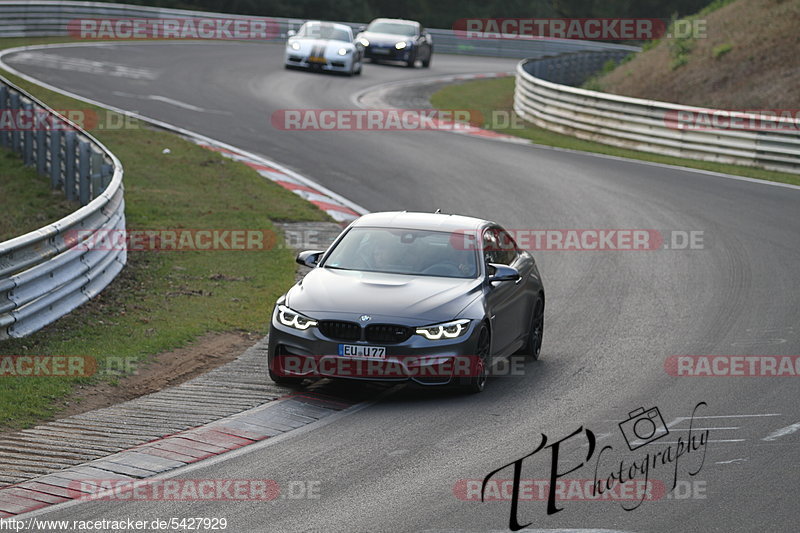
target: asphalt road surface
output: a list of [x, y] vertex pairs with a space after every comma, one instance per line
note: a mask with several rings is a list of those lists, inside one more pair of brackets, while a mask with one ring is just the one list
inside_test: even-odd
[[[504, 531], [509, 525], [511, 501], [480, 501], [480, 481], [492, 471], [535, 451], [546, 434], [548, 445], [581, 431], [559, 444], [556, 470], [566, 482], [559, 512], [548, 514], [547, 493], [532, 488], [516, 510], [521, 524], [533, 529], [600, 529], [634, 531], [797, 531], [799, 485], [798, 379], [793, 377], [674, 377], [666, 370], [668, 357], [682, 355], [788, 356], [800, 354], [798, 280], [800, 260], [800, 190], [677, 169], [438, 132], [348, 132], [282, 131], [271, 126], [270, 115], [281, 109], [353, 108], [352, 94], [380, 83], [448, 74], [511, 71], [513, 60], [437, 55], [430, 70], [367, 64], [359, 78], [283, 70], [281, 45], [180, 43], [49, 49], [40, 52], [59, 59], [13, 55], [5, 60], [23, 72], [76, 93], [167, 121], [277, 160], [372, 211], [399, 209], [454, 212], [488, 218], [514, 229], [655, 229], [672, 238], [672, 231], [702, 232], [702, 247], [682, 250], [596, 251], [543, 250], [535, 252], [547, 289], [546, 335], [541, 360], [522, 364], [523, 373], [490, 380], [484, 393], [474, 396], [405, 386], [356, 411], [175, 474], [180, 479], [274, 479], [284, 494], [273, 501], [231, 502], [100, 501], [68, 506], [40, 515], [39, 519], [168, 519], [172, 517], [226, 517], [229, 531]], [[593, 500], [568, 480], [606, 480], [622, 463], [623, 475], [647, 476], [674, 493], [638, 504], [638, 498]], [[633, 451], [617, 425], [638, 408], [658, 408], [670, 433]], [[545, 447], [522, 463], [522, 480], [549, 480], [555, 447]], [[314, 498], [298, 497], [301, 486], [311, 487]], [[510, 466], [491, 479], [512, 479]], [[587, 429], [598, 439], [592, 449]]]

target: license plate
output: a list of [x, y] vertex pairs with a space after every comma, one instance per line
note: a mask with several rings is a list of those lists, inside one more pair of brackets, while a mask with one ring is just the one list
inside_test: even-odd
[[389, 54], [391, 50], [387, 49], [377, 48], [373, 48], [372, 51], [373, 53], [380, 54]]
[[324, 57], [316, 56], [310, 56], [308, 60], [309, 63], [326, 63], [326, 59]]
[[386, 347], [359, 345], [351, 345], [339, 344], [339, 356], [348, 357], [357, 357], [379, 359], [385, 359], [386, 355], [385, 351]]

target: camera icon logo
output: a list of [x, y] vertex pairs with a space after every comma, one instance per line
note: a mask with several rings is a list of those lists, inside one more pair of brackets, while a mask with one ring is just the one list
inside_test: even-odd
[[629, 413], [629, 418], [619, 424], [620, 429], [631, 451], [661, 438], [669, 433], [658, 408], [654, 407], [646, 411], [641, 407]]

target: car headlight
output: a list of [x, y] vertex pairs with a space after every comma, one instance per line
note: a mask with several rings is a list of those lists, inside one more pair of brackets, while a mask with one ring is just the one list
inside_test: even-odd
[[464, 334], [468, 330], [470, 319], [461, 319], [445, 323], [432, 325], [416, 329], [415, 333], [423, 336], [429, 340], [451, 339], [456, 338]]
[[340, 48], [338, 51], [338, 55], [343, 56], [347, 55], [349, 52], [349, 50], [345, 48]]
[[300, 50], [300, 44], [296, 42], [292, 42], [289, 46], [294, 50]]
[[399, 50], [400, 50], [404, 49], [407, 45], [407, 43], [405, 42], [398, 42], [395, 44], [395, 48]]
[[277, 312], [278, 319], [281, 324], [300, 330], [305, 330], [319, 323], [315, 320], [298, 313], [283, 305], [279, 305]]
[[364, 47], [368, 47], [370, 45], [369, 41], [365, 38], [363, 38], [363, 37], [359, 39], [359, 41]]

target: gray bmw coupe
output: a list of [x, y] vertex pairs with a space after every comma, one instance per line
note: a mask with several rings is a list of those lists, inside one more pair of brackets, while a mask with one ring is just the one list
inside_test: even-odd
[[470, 217], [435, 213], [384, 212], [365, 215], [349, 225], [326, 251], [304, 251], [297, 256], [297, 261], [313, 269], [277, 301], [272, 315], [268, 356], [269, 376], [280, 384], [298, 384], [307, 378], [330, 377], [380, 381], [412, 381], [424, 385], [461, 385], [474, 392], [483, 391], [493, 361], [521, 352], [537, 359], [541, 348], [544, 322], [545, 293], [539, 272], [531, 253], [519, 249], [507, 231], [493, 222]]

